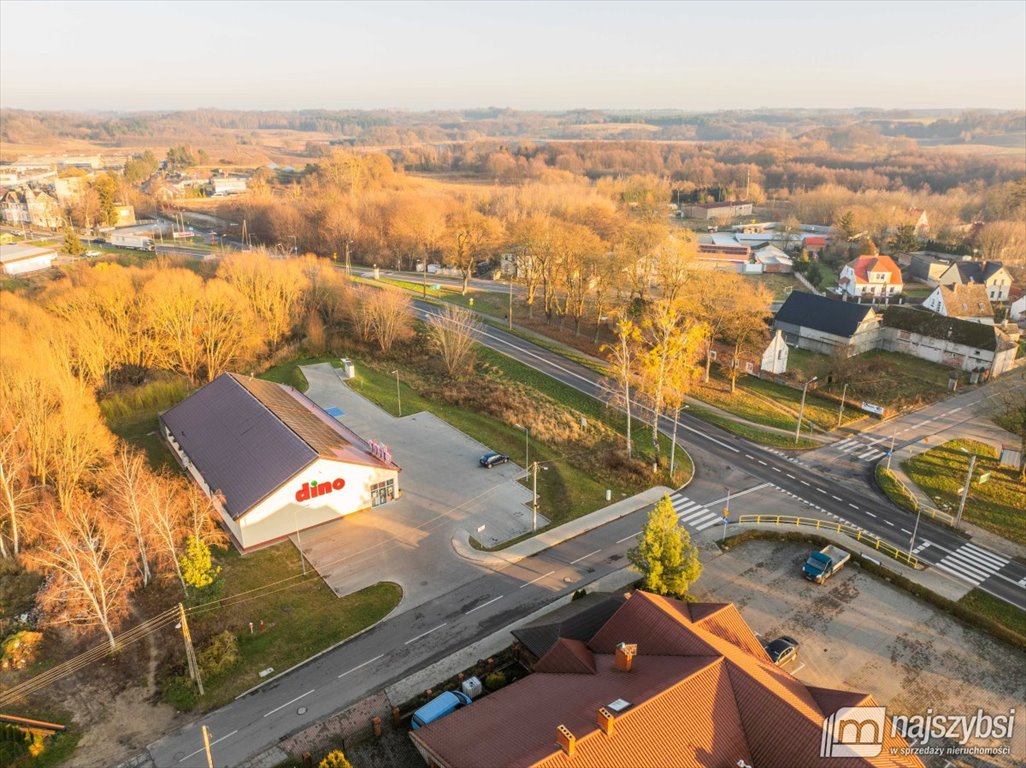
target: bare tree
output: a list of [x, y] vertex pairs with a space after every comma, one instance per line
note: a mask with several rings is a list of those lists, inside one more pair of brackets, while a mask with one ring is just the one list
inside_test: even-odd
[[[29, 481], [29, 458], [24, 446], [19, 440], [17, 424], [0, 439], [0, 497], [7, 520], [7, 536], [11, 543], [11, 554], [16, 556], [20, 553], [21, 539], [21, 521], [24, 514], [30, 509], [33, 496], [33, 489]], [[0, 527], [0, 556], [7, 558], [8, 553], [2, 524]]]
[[389, 287], [372, 292], [360, 310], [367, 313], [370, 327], [382, 353], [388, 354], [395, 343], [412, 335], [412, 303], [410, 297], [399, 289]]
[[629, 318], [622, 318], [617, 322], [616, 331], [617, 339], [615, 344], [603, 345], [602, 349], [612, 365], [618, 394], [616, 398], [624, 405], [626, 413], [626, 450], [628, 459], [632, 457], [632, 400], [631, 396], [632, 384], [637, 379], [638, 347], [640, 340], [640, 331]]
[[50, 497], [32, 518], [39, 546], [34, 547], [24, 555], [29, 566], [50, 576], [39, 594], [40, 603], [52, 623], [67, 625], [80, 633], [99, 627], [106, 635], [113, 651], [116, 646], [114, 633], [129, 613], [129, 596], [137, 584], [131, 546], [125, 529], [117, 519], [107, 514], [100, 501], [79, 492], [59, 501]]
[[474, 346], [477, 338], [482, 331], [482, 324], [468, 311], [452, 305], [447, 305], [443, 310], [429, 317], [428, 324], [433, 342], [440, 354], [450, 377], [460, 379], [473, 369], [474, 358]]
[[146, 511], [146, 493], [148, 484], [152, 481], [143, 455], [123, 444], [116, 453], [113, 461], [111, 491], [114, 515], [120, 520], [134, 541], [138, 556], [138, 566], [143, 585], [148, 585], [152, 577], [149, 559], [150, 542], [153, 536]]
[[151, 476], [145, 491], [145, 506], [144, 510], [148, 526], [154, 535], [157, 560], [165, 571], [173, 571], [185, 592], [186, 586], [179, 562], [179, 550], [189, 531], [189, 526], [184, 501], [185, 491], [178, 481], [165, 475]]

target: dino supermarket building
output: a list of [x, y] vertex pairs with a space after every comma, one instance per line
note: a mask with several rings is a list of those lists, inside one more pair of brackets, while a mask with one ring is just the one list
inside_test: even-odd
[[244, 553], [279, 541], [290, 535], [393, 500], [399, 495], [398, 476], [400, 470], [383, 444], [362, 438], [292, 387], [226, 372], [160, 416], [160, 433], [179, 461], [216, 505], [236, 546]]

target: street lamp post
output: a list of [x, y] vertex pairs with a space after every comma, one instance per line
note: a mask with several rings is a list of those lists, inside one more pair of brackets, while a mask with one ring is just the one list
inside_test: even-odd
[[894, 451], [896, 434], [892, 433], [890, 449], [888, 453], [887, 462], [887, 470], [890, 471], [891, 467], [891, 462]]
[[533, 468], [533, 499], [532, 504], [533, 522], [532, 529], [535, 533], [537, 530], [538, 501], [537, 490], [537, 479], [538, 465], [537, 461], [533, 465], [532, 470]]
[[399, 373], [398, 368], [392, 372], [396, 376], [397, 398], [397, 404], [398, 416], [401, 417], [402, 415], [401, 402], [401, 395]]
[[917, 514], [916, 521], [910, 541], [909, 548], [909, 557], [911, 558], [913, 552], [922, 510], [922, 506], [921, 504], [917, 506]]
[[806, 399], [808, 386], [819, 379], [817, 375], [806, 381], [803, 387], [803, 392], [798, 416], [798, 420], [795, 435], [795, 445], [799, 443], [801, 426]]
[[843, 416], [843, 411], [845, 403], [846, 397], [846, 392], [848, 387], [848, 383], [845, 383], [843, 389], [838, 418], [837, 427], [840, 428], [842, 422]]
[[727, 488], [726, 489], [727, 496], [725, 506], [723, 510], [723, 530], [721, 538], [721, 543], [725, 540], [725, 536], [727, 525], [727, 521], [729, 518], [730, 490], [731, 489]]
[[513, 312], [513, 282], [511, 276], [509, 282], [508, 307], [508, 329], [512, 331], [513, 324], [512, 322], [513, 318], [512, 314]]
[[674, 415], [674, 419], [671, 442], [671, 449], [669, 475], [672, 483], [673, 477], [675, 465], [675, 454], [677, 430], [680, 412], [680, 405], [675, 410]]
[[[972, 454], [957, 513], [954, 523], [956, 529], [960, 522], [966, 502], [977, 457], [976, 454]], [[964, 449], [960, 449], [967, 453]]]

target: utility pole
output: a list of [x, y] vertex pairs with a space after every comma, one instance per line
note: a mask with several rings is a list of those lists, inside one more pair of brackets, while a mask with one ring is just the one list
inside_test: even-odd
[[538, 496], [537, 495], [537, 480], [538, 464], [536, 460], [532, 466], [533, 472], [533, 501], [532, 505], [533, 513], [533, 531], [537, 531]]
[[509, 288], [508, 311], [508, 329], [512, 330], [513, 325], [512, 321], [513, 303], [512, 276], [509, 281]]
[[723, 529], [721, 538], [721, 542], [725, 540], [725, 535], [730, 512], [729, 508], [730, 500], [730, 491], [728, 487], [726, 490], [727, 494], [726, 502], [723, 511]]
[[200, 697], [205, 694], [192, 640], [187, 621], [186, 613], [183, 604], [179, 602], [180, 618], [180, 624], [183, 634], [186, 650], [187, 660], [189, 667], [190, 677], [196, 681]]
[[213, 760], [211, 751], [211, 747], [208, 729], [206, 725], [202, 725], [202, 732], [204, 743], [204, 748], [207, 760], [207, 764], [208, 768], [214, 768]]
[[675, 410], [673, 428], [672, 433], [671, 446], [670, 465], [669, 472], [671, 483], [673, 480], [673, 476], [675, 465], [675, 456], [676, 438], [680, 409], [679, 405]]
[[427, 260], [426, 255], [423, 261], [422, 284], [422, 296], [426, 298], [427, 284], [426, 278], [427, 276]]
[[399, 373], [398, 368], [391, 373], [394, 373], [396, 377], [397, 394], [398, 416], [400, 417], [402, 416], [401, 403], [401, 397], [400, 384]]
[[895, 445], [895, 434], [892, 434], [891, 441], [890, 449], [888, 453], [887, 464], [887, 470], [890, 471], [891, 467], [891, 462], [894, 451]]
[[812, 383], [818, 380], [818, 375], [805, 382], [798, 416], [798, 420], [795, 435], [795, 445], [799, 443], [801, 425], [802, 421], [808, 386]]
[[845, 403], [846, 397], [846, 392], [848, 387], [848, 383], [845, 383], [843, 389], [838, 418], [837, 427], [840, 428], [842, 422], [843, 416], [843, 411]]
[[977, 457], [974, 453], [971, 457], [966, 478], [961, 497], [960, 503], [954, 524], [957, 529], [960, 522], [966, 502]]

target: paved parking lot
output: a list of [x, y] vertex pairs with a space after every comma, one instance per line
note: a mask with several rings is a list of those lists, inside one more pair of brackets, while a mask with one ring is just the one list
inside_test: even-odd
[[[986, 714], [1001, 715], [1015, 707], [1017, 714], [1011, 756], [952, 760], [924, 758], [928, 766], [1022, 766], [1026, 760], [1026, 655], [961, 622], [851, 564], [821, 586], [802, 579], [799, 569], [810, 551], [806, 545], [766, 541], [748, 541], [723, 554], [712, 543], [702, 545], [704, 573], [692, 591], [697, 599], [736, 603], [752, 629], [769, 639], [787, 633], [801, 642], [798, 659], [786, 668], [807, 684], [869, 692], [893, 714], [924, 715], [931, 709], [935, 714], [974, 715], [981, 707]], [[1008, 741], [972, 741], [971, 745], [1003, 745]]]
[[[404, 588], [403, 611], [451, 590], [480, 574], [479, 568], [456, 556], [450, 543], [456, 531], [467, 530], [486, 543], [507, 540], [531, 529], [530, 491], [515, 481], [524, 471], [513, 462], [487, 470], [478, 467], [479, 456], [491, 450], [434, 416], [424, 412], [395, 418], [346, 387], [329, 364], [302, 367], [310, 386], [307, 395], [324, 408], [341, 408], [343, 422], [362, 436], [386, 443], [402, 469], [399, 482], [402, 498], [382, 507], [355, 514], [299, 535], [303, 552], [336, 594], [346, 594], [382, 580], [396, 581]], [[548, 521], [539, 517], [539, 527]]]

